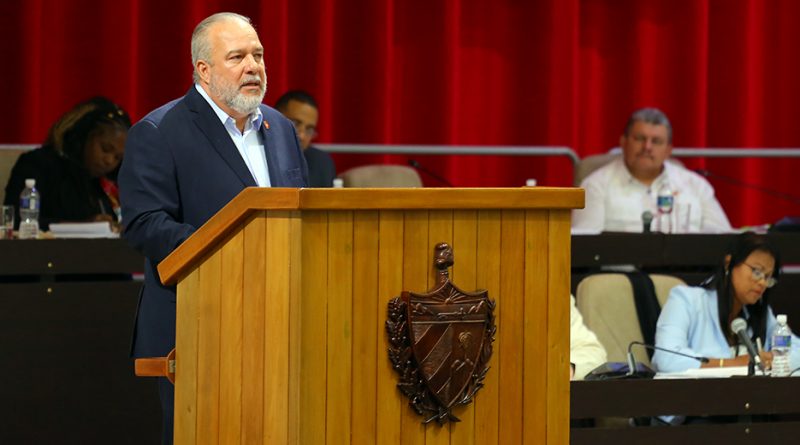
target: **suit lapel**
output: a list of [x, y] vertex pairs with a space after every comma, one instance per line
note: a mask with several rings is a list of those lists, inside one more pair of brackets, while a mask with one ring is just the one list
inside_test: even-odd
[[274, 149], [274, 140], [271, 136], [270, 124], [267, 119], [267, 112], [262, 107], [262, 112], [264, 116], [264, 120], [259, 131], [264, 148], [267, 161], [268, 172], [270, 177], [270, 182], [272, 187], [277, 187], [286, 186], [281, 175], [280, 160], [277, 155], [277, 150]]
[[186, 96], [187, 105], [190, 111], [194, 112], [194, 122], [199, 129], [206, 137], [210, 142], [212, 146], [219, 154], [230, 168], [235, 172], [245, 186], [257, 186], [256, 182], [227, 131], [216, 115], [211, 107], [197, 91], [193, 84]]

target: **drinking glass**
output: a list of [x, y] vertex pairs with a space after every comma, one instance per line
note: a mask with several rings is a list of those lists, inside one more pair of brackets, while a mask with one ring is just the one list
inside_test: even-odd
[[12, 239], [13, 235], [14, 222], [14, 218], [15, 214], [13, 206], [5, 205], [0, 207], [0, 239]]

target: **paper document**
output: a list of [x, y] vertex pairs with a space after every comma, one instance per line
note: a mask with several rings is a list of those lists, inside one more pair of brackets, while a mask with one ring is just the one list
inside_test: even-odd
[[109, 222], [88, 222], [86, 223], [51, 223], [49, 227], [51, 235], [56, 238], [116, 238], [120, 236], [113, 232]]
[[[738, 367], [724, 367], [694, 368], [682, 372], [670, 373], [657, 373], [654, 379], [663, 379], [716, 378], [725, 378], [735, 376], [747, 376], [748, 370], [747, 366], [742, 366]], [[759, 370], [756, 374], [760, 374]]]

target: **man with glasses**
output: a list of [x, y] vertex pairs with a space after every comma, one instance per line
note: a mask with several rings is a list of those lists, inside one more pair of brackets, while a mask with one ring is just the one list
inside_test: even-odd
[[[629, 119], [620, 140], [623, 156], [596, 170], [585, 179], [580, 186], [586, 190], [585, 209], [573, 211], [572, 228], [592, 231], [643, 232], [642, 214], [648, 210], [656, 217], [653, 222], [654, 230], [674, 233], [687, 232], [717, 233], [731, 231], [731, 226], [725, 213], [715, 196], [713, 188], [703, 177], [673, 162], [666, 162], [672, 151], [672, 127], [666, 115], [656, 108], [643, 108], [633, 113]], [[667, 188], [674, 198], [670, 214], [658, 214], [657, 196]]]
[[292, 90], [281, 96], [276, 103], [275, 108], [279, 111], [294, 124], [299, 142], [304, 154], [308, 168], [309, 180], [309, 187], [332, 187], [336, 172], [335, 164], [331, 156], [326, 152], [311, 146], [312, 140], [316, 137], [319, 112], [317, 104], [313, 97], [307, 92], [299, 90]]

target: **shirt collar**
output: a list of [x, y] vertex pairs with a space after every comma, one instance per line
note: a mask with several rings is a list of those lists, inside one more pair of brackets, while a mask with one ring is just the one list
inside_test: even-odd
[[[218, 106], [208, 95], [204, 89], [199, 84], [195, 83], [195, 88], [199, 93], [209, 104], [223, 125], [225, 125], [229, 120], [235, 124], [234, 119]], [[251, 128], [259, 128], [263, 120], [263, 115], [260, 107], [257, 107], [255, 112], [251, 116], [250, 121], [254, 127]]]
[[660, 174], [653, 182], [650, 186], [646, 186], [637, 179], [633, 177], [625, 164], [624, 159], [619, 159], [619, 167], [623, 173], [627, 184], [637, 184], [650, 189], [658, 189], [659, 186], [670, 178], [671, 172], [674, 168], [668, 160], [664, 161], [662, 172]]

